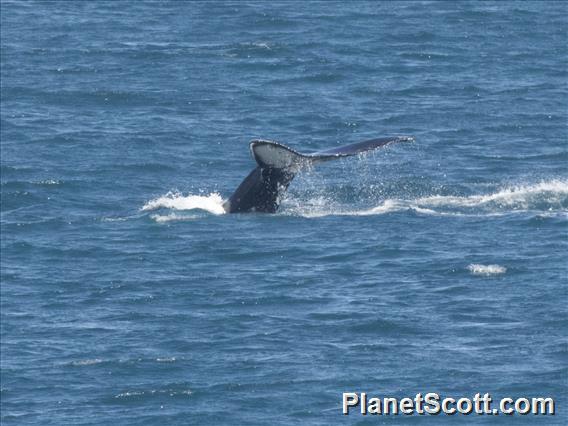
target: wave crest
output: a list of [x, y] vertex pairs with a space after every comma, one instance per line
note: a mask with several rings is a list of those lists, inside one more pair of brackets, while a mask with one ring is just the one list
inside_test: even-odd
[[150, 211], [162, 208], [177, 210], [192, 210], [196, 209], [203, 210], [216, 215], [220, 215], [225, 213], [223, 206], [224, 199], [217, 193], [212, 193], [206, 196], [198, 195], [193, 195], [183, 196], [182, 194], [175, 192], [170, 192], [163, 196], [159, 197], [148, 202], [140, 209], [143, 211]]
[[507, 268], [503, 266], [495, 264], [490, 265], [474, 264], [470, 264], [467, 268], [472, 274], [477, 275], [494, 275], [503, 274], [507, 272]]
[[482, 195], [458, 196], [436, 195], [412, 199], [394, 198], [387, 199], [375, 207], [369, 209], [353, 210], [351, 206], [343, 208], [330, 200], [320, 197], [307, 203], [299, 203], [292, 200], [287, 200], [287, 209], [289, 213], [311, 218], [332, 215], [343, 215], [354, 216], [377, 215], [405, 211], [413, 211], [420, 214], [457, 216], [464, 215], [500, 215], [515, 212], [530, 211], [564, 213], [568, 211], [568, 180], [552, 180], [540, 182], [532, 185], [520, 185], [503, 188], [493, 193]]
[[440, 196], [433, 196], [415, 200], [418, 205], [422, 204], [434, 207], [488, 207], [496, 209], [508, 209], [521, 210], [519, 209], [556, 210], [561, 209], [566, 207], [568, 195], [568, 181], [554, 180], [553, 181], [543, 182], [534, 185], [516, 186], [503, 189], [495, 193], [486, 195], [476, 195], [464, 197]]

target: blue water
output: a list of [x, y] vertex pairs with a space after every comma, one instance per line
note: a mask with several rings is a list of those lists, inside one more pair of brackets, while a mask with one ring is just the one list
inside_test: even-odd
[[[488, 392], [494, 397], [551, 396], [557, 400], [556, 417], [515, 417], [526, 423], [566, 424], [568, 397], [568, 167], [568, 2], [377, 3], [49, 2], [2, 1], [1, 8], [1, 424], [145, 424], [334, 424], [451, 421], [496, 423], [508, 421], [505, 416], [373, 418], [341, 414], [342, 391], [401, 397], [430, 392], [458, 398]], [[315, 168], [295, 178], [277, 214], [219, 214], [221, 204], [254, 166], [247, 145], [252, 138], [274, 139], [306, 153], [389, 135], [413, 135], [417, 141]]]

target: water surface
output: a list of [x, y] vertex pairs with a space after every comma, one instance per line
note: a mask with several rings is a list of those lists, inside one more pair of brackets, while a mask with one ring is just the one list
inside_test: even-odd
[[[1, 2], [1, 188], [2, 192], [1, 413], [3, 424], [322, 424], [433, 421], [429, 417], [376, 419], [341, 415], [341, 392], [350, 391], [401, 397], [428, 391], [458, 397], [490, 392], [494, 397], [553, 396], [560, 412], [553, 418], [517, 418], [525, 422], [565, 423], [567, 396], [567, 321], [568, 125], [567, 6], [564, 2], [378, 3], [47, 2]], [[225, 215], [219, 207], [254, 166], [247, 144], [253, 138], [274, 139], [306, 153], [371, 138], [402, 134], [415, 136], [416, 141], [357, 158], [323, 165], [295, 178], [278, 214]], [[469, 417], [468, 421], [498, 423], [506, 418]], [[459, 416], [436, 419], [459, 422]]]

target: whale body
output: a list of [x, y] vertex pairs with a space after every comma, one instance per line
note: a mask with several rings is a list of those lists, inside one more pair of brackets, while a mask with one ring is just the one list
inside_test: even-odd
[[406, 136], [379, 138], [308, 154], [300, 153], [278, 142], [266, 140], [253, 140], [250, 144], [251, 153], [256, 162], [257, 166], [242, 182], [228, 200], [222, 205], [227, 213], [235, 213], [256, 212], [275, 213], [278, 209], [281, 197], [297, 173], [303, 169], [317, 163], [353, 156], [368, 151], [380, 148], [394, 143], [405, 142], [412, 142], [414, 138]]

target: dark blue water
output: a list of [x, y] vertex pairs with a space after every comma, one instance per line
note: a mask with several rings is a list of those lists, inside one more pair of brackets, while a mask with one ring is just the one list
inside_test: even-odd
[[[1, 2], [1, 408], [2, 424], [325, 424], [463, 420], [495, 424], [507, 417], [375, 418], [341, 415], [341, 392], [363, 391], [376, 396], [414, 396], [418, 391], [460, 397], [489, 392], [493, 397], [550, 396], [556, 398], [558, 413], [554, 418], [516, 418], [527, 422], [566, 423], [568, 381], [568, 169], [568, 11], [566, 2], [377, 3], [49, 2]], [[398, 134], [415, 135], [416, 143], [394, 146], [363, 157], [323, 165], [295, 178], [278, 214], [219, 214], [222, 202], [254, 166], [247, 147], [252, 138], [274, 139], [306, 153], [372, 138]]]

